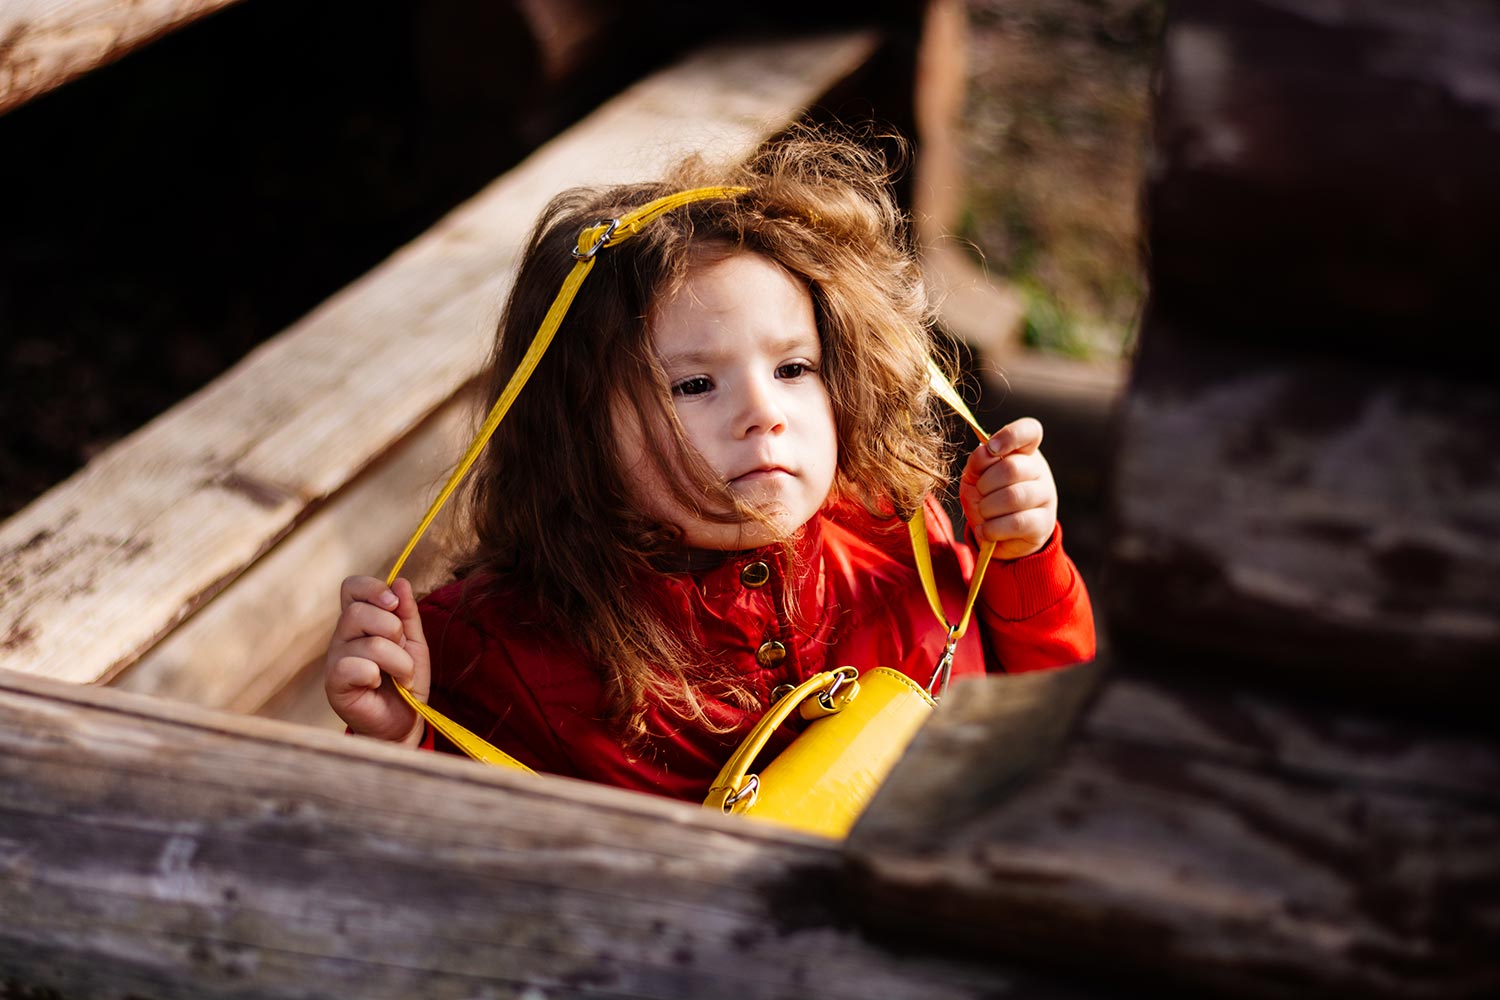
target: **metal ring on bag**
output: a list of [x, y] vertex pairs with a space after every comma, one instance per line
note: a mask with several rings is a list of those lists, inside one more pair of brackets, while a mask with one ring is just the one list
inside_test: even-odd
[[749, 800], [746, 804], [746, 808], [753, 806], [758, 794], [760, 784], [758, 774], [749, 774], [743, 787], [726, 798], [723, 804], [723, 812], [728, 815], [733, 811], [733, 807], [748, 796]]
[[836, 669], [834, 679], [828, 690], [817, 695], [818, 701], [823, 708], [830, 712], [838, 711], [838, 707], [834, 700], [838, 693], [846, 683], [853, 682], [858, 676], [858, 670], [851, 666], [844, 666]]

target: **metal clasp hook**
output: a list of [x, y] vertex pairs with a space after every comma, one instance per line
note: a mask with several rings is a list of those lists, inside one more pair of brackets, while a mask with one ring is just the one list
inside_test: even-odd
[[958, 639], [958, 626], [950, 625], [945, 647], [927, 687], [928, 694], [936, 701], [940, 701], [947, 693], [956, 646]]
[[828, 690], [817, 695], [817, 700], [826, 712], [831, 713], [838, 711], [842, 707], [836, 700], [838, 695], [846, 684], [854, 682], [858, 676], [858, 670], [851, 666], [844, 666], [837, 669], [833, 681]]
[[760, 785], [758, 774], [749, 774], [744, 785], [737, 791], [725, 799], [722, 809], [725, 814], [729, 814], [734, 811], [734, 807], [743, 800], [747, 800], [745, 807], [747, 809], [754, 805], [757, 798]]

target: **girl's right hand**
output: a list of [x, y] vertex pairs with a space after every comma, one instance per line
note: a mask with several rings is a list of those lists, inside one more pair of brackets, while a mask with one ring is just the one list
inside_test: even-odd
[[406, 688], [418, 700], [425, 703], [430, 691], [430, 658], [412, 588], [406, 579], [398, 579], [392, 588], [373, 576], [348, 577], [341, 586], [341, 612], [325, 658], [325, 693], [331, 707], [355, 733], [415, 747], [422, 741], [423, 720], [392, 687], [392, 680]]

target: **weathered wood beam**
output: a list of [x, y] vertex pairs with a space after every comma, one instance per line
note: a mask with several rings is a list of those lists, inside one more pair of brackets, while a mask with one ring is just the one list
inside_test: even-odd
[[102, 66], [151, 41], [230, 4], [237, 0], [136, 0], [127, 4], [114, 0], [12, 0], [0, 6], [0, 114], [93, 69]]
[[1467, 713], [1487, 712], [1500, 690], [1500, 504], [1500, 398], [1489, 383], [1328, 359], [1289, 357], [1269, 345], [1207, 344], [1158, 318], [1149, 326], [1121, 418], [1115, 469], [1115, 520], [1106, 608], [1116, 638], [1162, 659], [1186, 650], [1185, 665], [1212, 650], [1223, 667], [1335, 692], [1343, 699], [1375, 699]]
[[[111, 682], [118, 688], [235, 712], [257, 713], [326, 648], [341, 579], [358, 571], [379, 575], [389, 568], [472, 434], [474, 397], [462, 392], [325, 503], [211, 601], [165, 637]], [[442, 582], [449, 568], [435, 550], [451, 515], [446, 509], [402, 571], [423, 594]]]
[[1493, 337], [1493, 270], [1500, 253], [1500, 186], [1493, 183], [1500, 158], [1500, 7], [1489, 0], [1450, 0], [1416, 5], [1400, 0], [1180, 0], [1169, 6], [1154, 130], [1155, 148], [1148, 199], [1152, 300], [1175, 319], [1202, 320], [1203, 340], [1277, 344], [1289, 354], [1319, 350], [1365, 359], [1379, 356], [1405, 369], [1443, 367], [1465, 371], [1473, 361], [1500, 359], [1500, 341]]
[[[495, 315], [530, 223], [550, 196], [568, 185], [649, 178], [686, 152], [709, 148], [726, 157], [746, 154], [875, 53], [878, 39], [869, 31], [711, 48], [624, 91], [380, 266], [200, 392], [104, 454], [0, 527], [0, 667], [81, 682], [107, 681], [270, 548], [304, 517], [450, 398], [482, 365]], [[397, 535], [408, 525], [372, 526]]]
[[79, 999], [147, 996], [160, 1000], [212, 998], [441, 998], [569, 996], [659, 998], [1082, 997], [1048, 977], [999, 966], [896, 953], [862, 939], [834, 899], [842, 859], [837, 844], [682, 804], [574, 781], [519, 774], [260, 719], [224, 715], [119, 692], [0, 672], [0, 982]]
[[1327, 0], [1182, 0], [1168, 16], [1150, 203], [1151, 302], [1119, 431], [1108, 615], [1121, 646], [1157, 660], [1212, 655], [1223, 666], [1356, 698], [1469, 713], [1488, 712], [1500, 685], [1500, 405], [1489, 377], [1500, 341], [1473, 332], [1493, 328], [1493, 262], [1500, 257], [1500, 87], [1472, 81], [1500, 81], [1500, 8], [1483, 0], [1453, 0], [1416, 7], [1394, 0], [1349, 5]]
[[1076, 965], [1083, 957], [1100, 975], [1232, 996], [1482, 997], [1500, 992], [1500, 851], [1500, 747], [1496, 741], [1186, 682], [1111, 676], [1065, 750], [1040, 770], [1038, 747], [1047, 747], [1088, 678], [1063, 674], [990, 678], [959, 687], [916, 741], [847, 843], [859, 912], [879, 931], [982, 953]]

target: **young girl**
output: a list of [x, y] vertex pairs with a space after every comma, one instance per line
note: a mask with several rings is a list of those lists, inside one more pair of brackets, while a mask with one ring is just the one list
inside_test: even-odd
[[[326, 696], [354, 733], [456, 753], [447, 739], [431, 731], [381, 674], [531, 768], [696, 801], [778, 693], [827, 668], [891, 666], [926, 686], [949, 638], [923, 594], [905, 522], [924, 506], [937, 585], [947, 609], [962, 608], [978, 544], [996, 542], [971, 628], [955, 648], [952, 676], [1060, 667], [1094, 655], [1090, 602], [1056, 527], [1057, 496], [1035, 419], [1008, 424], [969, 456], [959, 491], [971, 538], [959, 539], [932, 494], [944, 487], [948, 465], [942, 404], [929, 389], [930, 328], [924, 293], [881, 158], [860, 146], [812, 134], [778, 142], [745, 167], [714, 173], [693, 160], [664, 183], [565, 192], [545, 210], [525, 253], [500, 329], [488, 377], [492, 401], [516, 371], [584, 245], [595, 261], [540, 364], [478, 461], [465, 497], [472, 527], [453, 582], [417, 602], [407, 581], [353, 576], [342, 585], [342, 612], [326, 657]], [[709, 184], [726, 190], [669, 209], [617, 244], [599, 220], [618, 219], [661, 196]], [[796, 735], [785, 730], [769, 746], [776, 752]]]

